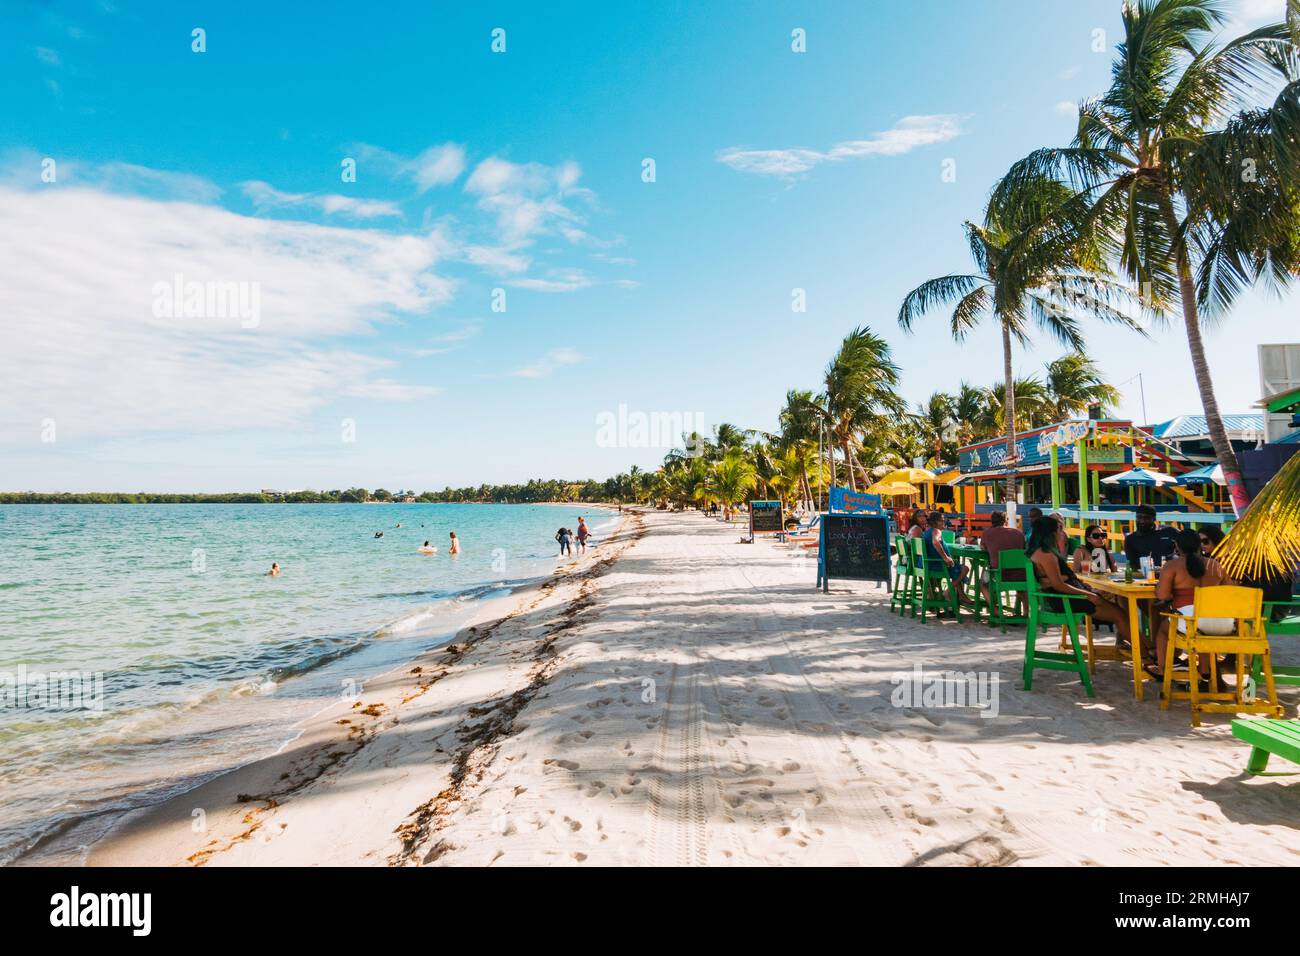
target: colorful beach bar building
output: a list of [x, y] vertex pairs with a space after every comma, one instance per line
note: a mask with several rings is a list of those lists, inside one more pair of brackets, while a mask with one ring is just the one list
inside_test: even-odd
[[998, 486], [1013, 474], [1019, 483], [1021, 503], [1056, 509], [1066, 507], [1087, 510], [1108, 505], [1130, 506], [1148, 498], [1202, 512], [1218, 511], [1218, 503], [1202, 497], [1192, 489], [1168, 484], [1158, 490], [1102, 484], [1102, 479], [1140, 466], [1176, 475], [1198, 467], [1196, 462], [1185, 460], [1173, 449], [1130, 421], [1077, 419], [1028, 430], [1017, 435], [1013, 452], [1008, 454], [1006, 437], [990, 439], [958, 449], [957, 477], [948, 482], [954, 487], [958, 510], [973, 512], [1002, 500]]

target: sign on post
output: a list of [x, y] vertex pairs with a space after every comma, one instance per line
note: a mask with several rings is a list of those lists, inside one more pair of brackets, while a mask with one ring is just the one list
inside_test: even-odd
[[818, 559], [818, 586], [828, 592], [830, 578], [881, 582], [890, 588], [890, 523], [888, 517], [857, 514], [826, 514], [821, 517]]
[[839, 486], [832, 486], [830, 490], [829, 510], [833, 512], [879, 514], [881, 510], [881, 499], [879, 495], [853, 492]]

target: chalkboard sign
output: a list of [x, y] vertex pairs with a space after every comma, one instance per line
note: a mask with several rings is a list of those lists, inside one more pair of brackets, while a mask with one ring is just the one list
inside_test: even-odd
[[782, 506], [780, 501], [750, 501], [750, 507], [751, 533], [779, 533], [784, 530]]
[[828, 591], [830, 578], [875, 581], [890, 585], [890, 526], [887, 517], [850, 514], [825, 514], [821, 517], [818, 562], [818, 585]]

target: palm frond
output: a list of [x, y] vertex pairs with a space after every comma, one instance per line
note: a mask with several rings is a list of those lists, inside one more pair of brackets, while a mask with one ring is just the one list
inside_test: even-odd
[[987, 281], [983, 276], [973, 275], [948, 275], [924, 282], [905, 297], [898, 314], [898, 323], [905, 331], [911, 331], [915, 321], [936, 306], [964, 297], [981, 283]]
[[1228, 574], [1239, 580], [1290, 576], [1300, 564], [1300, 453], [1291, 457], [1266, 485], [1215, 552], [1215, 556]]

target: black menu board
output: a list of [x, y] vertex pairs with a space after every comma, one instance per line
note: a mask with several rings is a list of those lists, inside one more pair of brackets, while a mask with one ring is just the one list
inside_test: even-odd
[[821, 518], [821, 533], [819, 543], [818, 584], [827, 590], [831, 578], [874, 581], [890, 584], [890, 557], [889, 524], [887, 517], [853, 514], [824, 514]]

